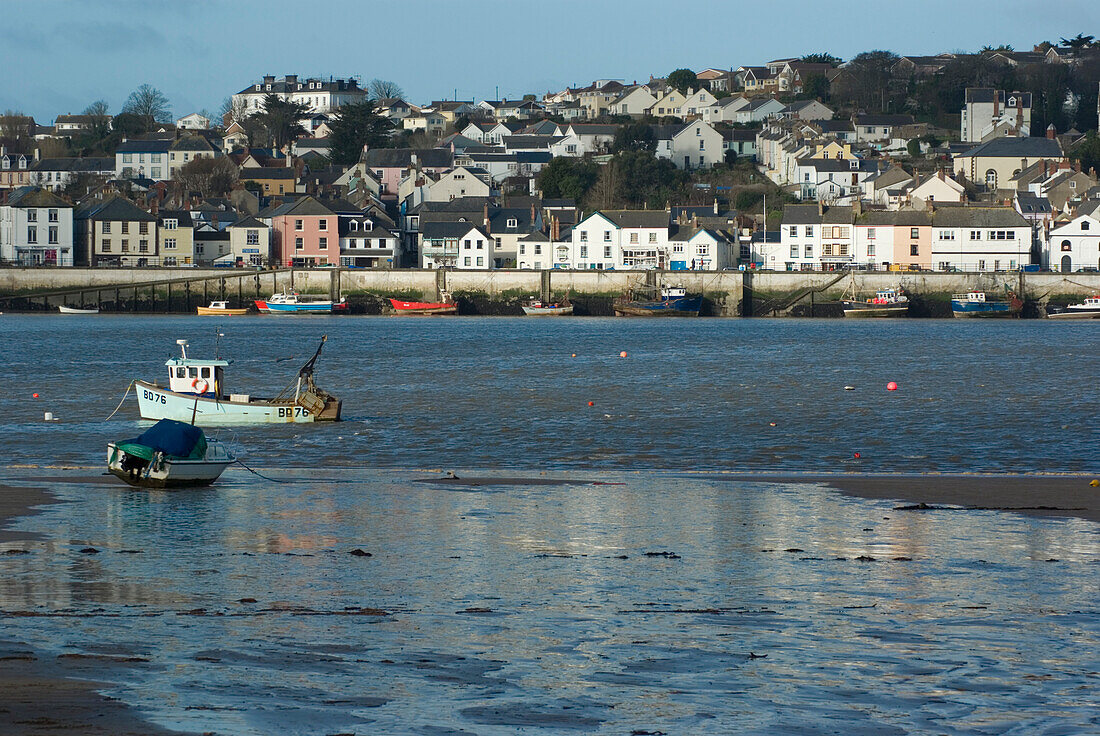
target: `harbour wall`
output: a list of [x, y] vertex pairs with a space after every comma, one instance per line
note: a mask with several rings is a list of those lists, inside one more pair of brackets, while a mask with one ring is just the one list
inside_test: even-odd
[[[451, 292], [465, 314], [521, 314], [521, 304], [532, 297], [557, 300], [567, 295], [579, 315], [611, 315], [614, 298], [635, 287], [673, 285], [704, 296], [704, 314], [716, 316], [841, 316], [839, 300], [854, 293], [862, 299], [880, 289], [902, 287], [912, 299], [911, 316], [950, 316], [950, 295], [971, 290], [1000, 291], [1006, 286], [1026, 299], [1025, 315], [1035, 316], [1046, 302], [1063, 304], [1100, 291], [1100, 273], [1027, 273], [851, 272], [754, 272], [506, 270], [479, 271], [447, 270], [288, 269], [275, 272], [257, 272], [240, 269], [201, 269], [191, 268], [119, 269], [97, 268], [45, 269], [0, 268], [0, 298], [29, 296], [30, 302], [5, 300], [7, 309], [50, 309], [61, 303], [96, 303], [108, 311], [192, 311], [202, 300], [220, 298], [243, 302], [281, 290], [297, 289], [300, 293], [348, 297], [353, 313], [382, 313], [388, 297], [435, 302], [443, 291]], [[40, 299], [36, 308], [33, 295], [69, 291], [81, 294]]]

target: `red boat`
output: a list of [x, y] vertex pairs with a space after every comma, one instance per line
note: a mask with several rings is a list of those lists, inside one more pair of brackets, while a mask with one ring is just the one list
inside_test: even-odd
[[448, 292], [441, 292], [443, 301], [439, 302], [424, 302], [404, 301], [390, 298], [389, 300], [395, 313], [401, 315], [420, 315], [457, 314], [457, 306]]

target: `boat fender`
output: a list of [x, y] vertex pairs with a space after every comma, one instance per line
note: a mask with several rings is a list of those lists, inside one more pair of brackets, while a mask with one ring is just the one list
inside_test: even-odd
[[205, 379], [199, 378], [195, 378], [191, 384], [192, 389], [199, 393], [206, 393], [208, 389], [209, 385]]

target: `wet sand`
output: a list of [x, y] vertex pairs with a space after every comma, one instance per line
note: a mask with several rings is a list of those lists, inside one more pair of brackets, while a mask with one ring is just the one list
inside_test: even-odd
[[787, 474], [707, 474], [708, 478], [783, 483], [821, 483], [851, 496], [880, 500], [896, 500], [899, 508], [916, 506], [907, 510], [919, 512], [926, 509], [919, 506], [996, 510], [1048, 517], [1076, 517], [1100, 523], [1100, 488], [1088, 485], [1095, 476], [1040, 475], [962, 475]]
[[[18, 642], [0, 642], [0, 733], [12, 736], [42, 736], [60, 734], [75, 734], [123, 736], [167, 736], [178, 733], [157, 728], [145, 722], [127, 705], [98, 693], [99, 683], [84, 679], [114, 664], [108, 661], [99, 661], [68, 664], [69, 660], [46, 661], [29, 647]], [[34, 507], [59, 501], [42, 488], [0, 485], [0, 542], [34, 541], [40, 536], [6, 529], [13, 519], [38, 513]], [[74, 665], [85, 671], [73, 672]]]

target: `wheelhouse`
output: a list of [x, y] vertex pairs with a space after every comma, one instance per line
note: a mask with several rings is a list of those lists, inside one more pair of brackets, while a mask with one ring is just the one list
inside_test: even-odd
[[201, 394], [212, 394], [218, 397], [224, 393], [224, 369], [229, 362], [222, 360], [189, 359], [186, 352], [187, 340], [176, 340], [181, 349], [181, 357], [169, 359], [166, 363], [169, 375], [169, 390], [176, 393]]

